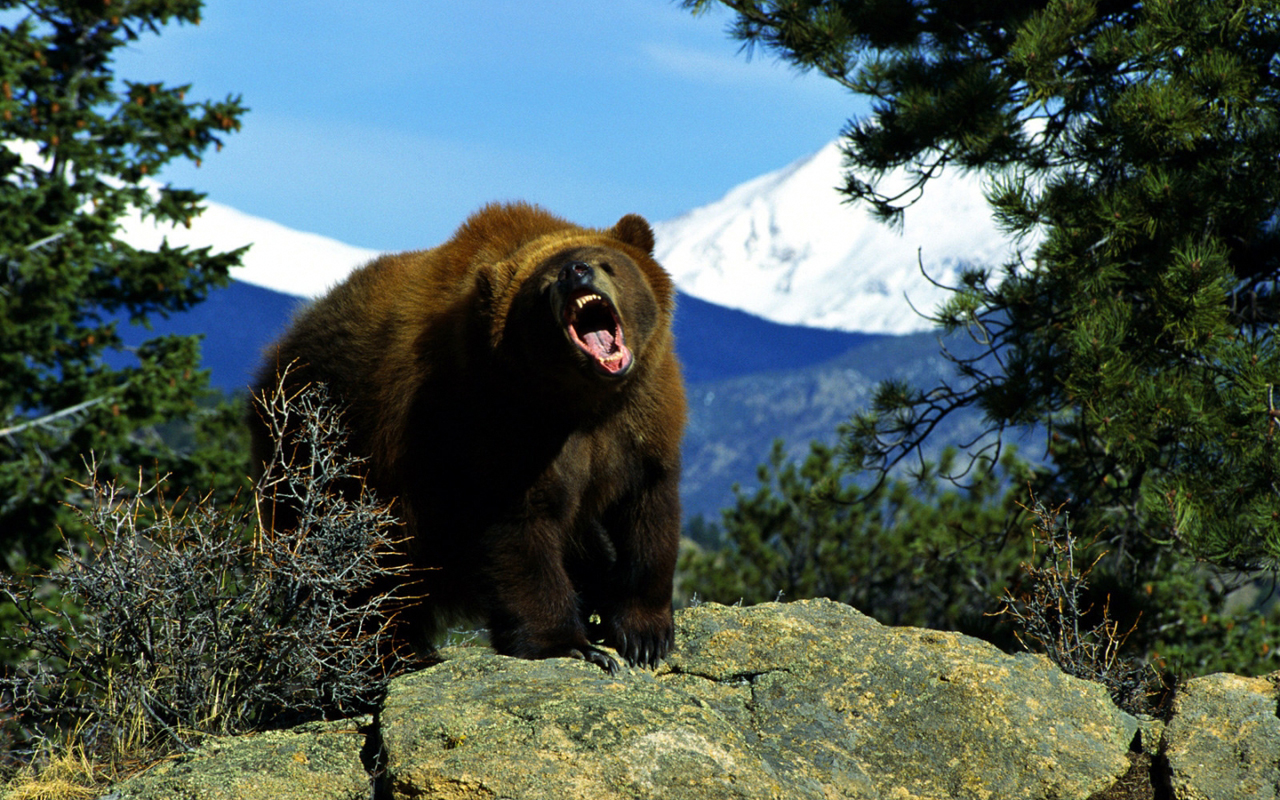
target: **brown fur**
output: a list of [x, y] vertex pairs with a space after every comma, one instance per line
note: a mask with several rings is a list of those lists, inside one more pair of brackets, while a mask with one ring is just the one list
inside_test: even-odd
[[[668, 274], [652, 259], [653, 235], [644, 219], [628, 214], [609, 230], [582, 229], [531, 205], [490, 205], [471, 217], [447, 243], [433, 249], [382, 257], [361, 268], [301, 314], [269, 355], [255, 386], [259, 392], [274, 386], [280, 367], [293, 363], [289, 383], [325, 382], [344, 407], [352, 451], [368, 458], [368, 483], [382, 499], [394, 499], [426, 597], [411, 616], [419, 638], [430, 641], [452, 615], [484, 616], [498, 652], [528, 658], [576, 656], [613, 671], [615, 661], [588, 641], [588, 616], [600, 614], [599, 636], [632, 663], [654, 665], [672, 646], [671, 593], [679, 530], [679, 446], [685, 415], [683, 389], [670, 329], [675, 293]], [[616, 354], [596, 355], [567, 334], [564, 296], [582, 280], [612, 300], [633, 363], [621, 378], [604, 366], [627, 361]], [[254, 426], [255, 462], [271, 451], [265, 430]]]

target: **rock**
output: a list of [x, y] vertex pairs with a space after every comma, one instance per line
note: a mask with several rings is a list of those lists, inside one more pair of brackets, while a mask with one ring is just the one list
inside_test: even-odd
[[661, 684], [652, 674], [640, 672], [613, 678], [591, 664], [566, 659], [532, 662], [472, 651], [393, 683], [380, 719], [392, 797], [472, 798], [503, 797], [556, 800], [629, 797], [680, 798], [736, 798], [781, 796], [784, 784], [753, 751], [744, 732], [693, 695]]
[[633, 672], [613, 679], [588, 664], [565, 661], [528, 662], [482, 654], [465, 655], [394, 683], [380, 720], [393, 796], [566, 798], [1009, 798], [1083, 797], [1112, 785], [1128, 768], [1127, 751], [1138, 723], [1112, 706], [1102, 687], [1066, 676], [1040, 656], [1008, 656], [989, 645], [961, 635], [884, 627], [845, 605], [817, 600], [739, 608], [706, 605], [678, 615], [677, 650], [656, 673]]
[[201, 800], [363, 800], [370, 795], [370, 780], [361, 758], [371, 717], [353, 720], [309, 723], [287, 731], [274, 731], [235, 737], [218, 737], [205, 742], [194, 752], [176, 760], [162, 762], [115, 787], [110, 800], [172, 800], [176, 798]]
[[886, 800], [1064, 798], [1280, 799], [1280, 672], [1262, 679], [1219, 674], [1191, 680], [1178, 692], [1170, 722], [1135, 719], [1113, 707], [1101, 686], [1066, 676], [1041, 656], [1004, 654], [988, 644], [961, 635], [881, 625], [845, 605], [819, 600], [738, 608], [709, 605], [677, 613], [677, 648], [657, 671], [634, 670], [615, 677], [575, 660], [525, 661], [501, 657], [481, 647], [448, 648], [445, 663], [395, 680], [377, 719], [308, 724], [293, 730], [211, 740], [193, 754], [158, 765], [114, 788], [112, 800], [175, 798], [186, 800], [478, 798], [629, 798]]
[[1174, 715], [1164, 732], [1163, 752], [1168, 764], [1170, 787], [1175, 800], [1271, 800], [1280, 797], [1280, 694], [1276, 689], [1280, 676], [1279, 672], [1263, 678], [1251, 678], [1219, 673], [1190, 680], [1175, 696]]
[[842, 604], [816, 600], [738, 609], [705, 606], [681, 616], [678, 629], [684, 645], [668, 660], [669, 680], [712, 703], [730, 685], [742, 687], [737, 702], [720, 702], [720, 708], [754, 733], [757, 751], [795, 786], [807, 786], [814, 797], [1029, 798], [1088, 795], [1112, 784], [1129, 767], [1125, 755], [1138, 725], [1112, 705], [1103, 687], [1067, 676], [1041, 656], [1008, 656], [989, 644], [962, 635], [907, 628], [888, 628]]

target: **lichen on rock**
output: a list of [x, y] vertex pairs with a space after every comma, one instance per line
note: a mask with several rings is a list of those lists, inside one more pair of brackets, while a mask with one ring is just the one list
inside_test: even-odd
[[1164, 732], [1164, 755], [1168, 762], [1170, 787], [1176, 800], [1275, 800], [1280, 794], [1280, 695], [1277, 689], [1280, 673], [1257, 679], [1220, 673], [1192, 679], [1180, 689], [1174, 702], [1174, 715]]
[[185, 757], [160, 763], [116, 787], [110, 800], [268, 800], [363, 800], [370, 795], [370, 779], [361, 759], [372, 718], [365, 717], [351, 720], [309, 723], [287, 731], [271, 731], [252, 735], [213, 738]]

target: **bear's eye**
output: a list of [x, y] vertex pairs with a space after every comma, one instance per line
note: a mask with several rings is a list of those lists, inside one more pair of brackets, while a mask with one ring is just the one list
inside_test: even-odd
[[604, 271], [607, 275], [613, 276], [615, 273], [614, 267], [608, 262], [601, 261], [597, 266], [600, 269]]

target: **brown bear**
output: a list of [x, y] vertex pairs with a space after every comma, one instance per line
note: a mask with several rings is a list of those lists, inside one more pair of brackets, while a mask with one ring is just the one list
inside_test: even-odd
[[[530, 659], [571, 656], [616, 672], [618, 662], [593, 644], [589, 632], [634, 665], [655, 666], [673, 645], [672, 584], [679, 537], [679, 448], [685, 417], [684, 391], [670, 331], [675, 295], [670, 277], [653, 258], [654, 234], [644, 218], [627, 214], [608, 230], [585, 229], [528, 204], [494, 204], [472, 215], [448, 242], [432, 249], [382, 257], [366, 265], [298, 315], [287, 334], [271, 348], [254, 386], [258, 394], [275, 388], [283, 367], [290, 388], [322, 381], [343, 411], [351, 453], [366, 458], [367, 483], [404, 523], [406, 555], [417, 580], [408, 620], [417, 644], [429, 644], [454, 618], [483, 618], [497, 652]], [[263, 425], [253, 430], [254, 458], [259, 467], [274, 445]]]

